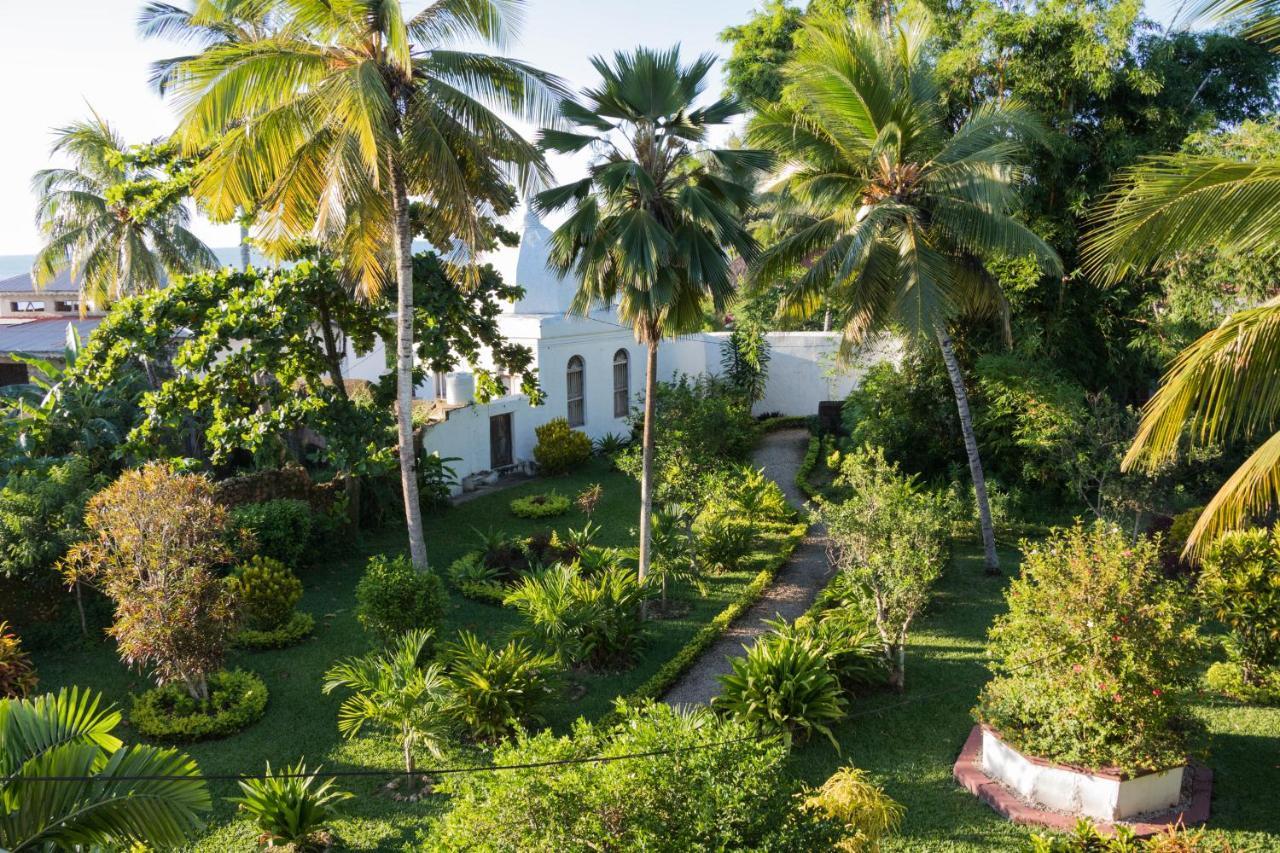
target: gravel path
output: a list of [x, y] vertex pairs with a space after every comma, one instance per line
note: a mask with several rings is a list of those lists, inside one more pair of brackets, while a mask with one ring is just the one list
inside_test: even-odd
[[[796, 549], [787, 565], [780, 569], [774, 581], [753, 607], [740, 617], [699, 659], [662, 699], [670, 705], [706, 704], [721, 691], [718, 676], [731, 671], [730, 659], [744, 654], [744, 646], [752, 644], [767, 628], [763, 622], [781, 617], [790, 622], [808, 610], [818, 592], [829, 580], [831, 571], [826, 555], [825, 534], [820, 525], [813, 525]], [[803, 506], [804, 498], [795, 485], [795, 476], [807, 448], [809, 433], [803, 429], [789, 429], [768, 434], [753, 454], [753, 464], [764, 469], [777, 482], [793, 506]]]

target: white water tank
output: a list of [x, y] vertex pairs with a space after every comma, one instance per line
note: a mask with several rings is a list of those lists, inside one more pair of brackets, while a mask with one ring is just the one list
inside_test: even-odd
[[475, 379], [474, 374], [467, 372], [450, 372], [445, 379], [445, 396], [447, 405], [468, 405], [473, 401], [475, 390]]

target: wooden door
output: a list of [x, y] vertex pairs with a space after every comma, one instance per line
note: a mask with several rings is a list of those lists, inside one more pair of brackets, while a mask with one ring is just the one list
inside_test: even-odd
[[510, 466], [514, 463], [513, 454], [513, 444], [512, 413], [490, 416], [491, 469], [496, 470]]

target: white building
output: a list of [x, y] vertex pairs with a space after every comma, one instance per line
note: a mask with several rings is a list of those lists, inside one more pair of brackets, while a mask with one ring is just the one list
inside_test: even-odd
[[[515, 275], [526, 294], [499, 318], [503, 337], [531, 349], [545, 401], [533, 407], [526, 396], [514, 393], [483, 404], [473, 401], [473, 377], [465, 372], [430, 379], [418, 391], [420, 398], [442, 400], [443, 418], [426, 428], [423, 445], [428, 452], [460, 460], [451, 464], [461, 479], [485, 472], [532, 464], [536, 427], [559, 416], [594, 439], [610, 433], [627, 434], [627, 415], [644, 387], [645, 352], [629, 328], [619, 325], [615, 310], [599, 310], [586, 317], [568, 314], [577, 283], [559, 277], [546, 266], [551, 234], [532, 211], [526, 217]], [[843, 399], [855, 386], [868, 365], [893, 356], [888, 347], [870, 354], [853, 367], [836, 367], [839, 333], [768, 333], [771, 351], [766, 394], [755, 411], [799, 415], [815, 415], [820, 401]], [[684, 374], [695, 376], [719, 373], [721, 346], [728, 333], [701, 333], [661, 343], [659, 351], [659, 378], [666, 380]], [[385, 354], [380, 347], [363, 358], [349, 359], [344, 372], [350, 378], [376, 379], [386, 368]]]

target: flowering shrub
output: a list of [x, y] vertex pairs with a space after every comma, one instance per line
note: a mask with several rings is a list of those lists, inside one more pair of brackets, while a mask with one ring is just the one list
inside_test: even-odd
[[1280, 526], [1272, 530], [1258, 529], [1228, 533], [1218, 540], [1204, 560], [1196, 590], [1209, 611], [1230, 630], [1231, 635], [1226, 645], [1233, 662], [1238, 665], [1244, 686], [1261, 686], [1269, 670], [1280, 664]]
[[1117, 528], [1101, 522], [1057, 531], [1041, 543], [1025, 543], [1022, 573], [1005, 594], [1010, 612], [997, 618], [988, 636], [994, 676], [981, 693], [976, 715], [1022, 752], [1063, 763], [1131, 772], [1175, 766], [1186, 761], [1189, 724], [1183, 698], [1199, 653], [1194, 607], [1182, 587], [1161, 578], [1157, 543], [1144, 539], [1135, 544]]

